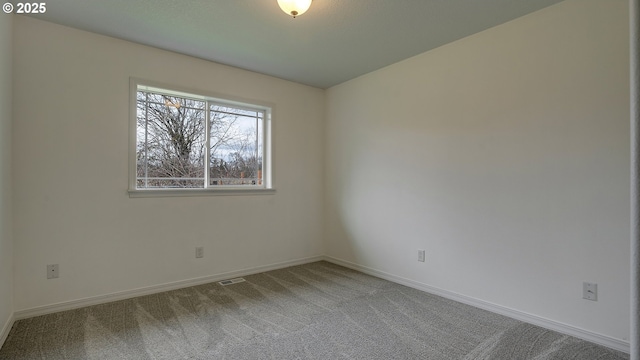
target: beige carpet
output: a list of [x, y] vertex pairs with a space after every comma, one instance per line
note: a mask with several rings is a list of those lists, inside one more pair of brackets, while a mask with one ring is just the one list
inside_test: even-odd
[[465, 305], [325, 262], [318, 262], [245, 277], [246, 282], [225, 286], [214, 283], [17, 321], [0, 352], [0, 359], [263, 359], [509, 359], [545, 359], [608, 360], [629, 359], [628, 355], [607, 348]]

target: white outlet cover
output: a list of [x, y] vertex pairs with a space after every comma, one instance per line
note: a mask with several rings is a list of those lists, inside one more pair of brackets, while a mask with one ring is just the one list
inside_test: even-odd
[[594, 301], [597, 301], [597, 285], [596, 283], [592, 283], [584, 282], [583, 285], [583, 299]]
[[418, 252], [418, 261], [421, 262], [425, 262], [425, 250], [423, 250], [419, 249]]
[[59, 265], [57, 264], [50, 264], [52, 265], [47, 265], [47, 279], [50, 279], [59, 278]]

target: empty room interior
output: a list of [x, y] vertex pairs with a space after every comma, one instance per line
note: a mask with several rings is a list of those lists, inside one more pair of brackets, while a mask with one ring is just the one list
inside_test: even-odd
[[[118, 1], [53, 0], [42, 4], [7, 3], [0, 14], [0, 359], [47, 358], [47, 328], [66, 329], [65, 345], [54, 358], [553, 358], [554, 351], [575, 354], [566, 344], [576, 339], [592, 345], [581, 359], [629, 359], [632, 316], [630, 225], [630, 22], [629, 0], [454, 1], [312, 0], [309, 10], [293, 18], [275, 0]], [[165, 349], [155, 354], [149, 345], [141, 357], [128, 357], [125, 330], [114, 331], [115, 320], [104, 320], [96, 314], [119, 306], [134, 315], [129, 329], [160, 349], [180, 336], [193, 341], [188, 350]], [[176, 114], [191, 114], [200, 150], [159, 159], [164, 148], [176, 145], [178, 136], [157, 130], [156, 125]], [[167, 299], [172, 308], [161, 315], [184, 325], [169, 325], [167, 340], [147, 340], [151, 299]], [[520, 325], [518, 335], [510, 338], [538, 344], [555, 335], [545, 349], [511, 344], [510, 351], [504, 335]], [[187, 327], [181, 321], [195, 313], [209, 320], [186, 332]], [[187, 168], [195, 172], [161, 175], [171, 161], [172, 169]], [[248, 134], [243, 144], [228, 136], [232, 129]], [[239, 277], [246, 281], [224, 286], [217, 282]], [[482, 335], [460, 334], [482, 324]], [[72, 344], [70, 328], [85, 340]], [[429, 310], [433, 306], [451, 306], [451, 310]], [[246, 318], [245, 331], [234, 325]], [[79, 310], [87, 319], [76, 323]]]

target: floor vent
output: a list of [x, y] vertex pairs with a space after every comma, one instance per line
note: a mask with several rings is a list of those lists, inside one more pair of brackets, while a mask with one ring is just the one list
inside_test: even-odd
[[242, 282], [246, 281], [245, 280], [244, 278], [235, 278], [233, 279], [220, 281], [218, 284], [225, 286]]

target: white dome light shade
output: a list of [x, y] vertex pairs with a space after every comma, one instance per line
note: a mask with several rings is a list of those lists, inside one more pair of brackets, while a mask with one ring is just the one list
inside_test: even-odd
[[277, 0], [278, 4], [283, 11], [289, 15], [294, 17], [301, 15], [306, 12], [309, 8], [313, 0]]

